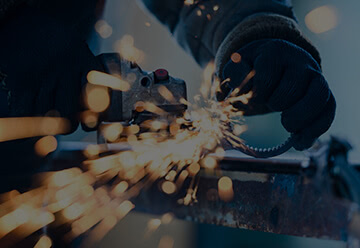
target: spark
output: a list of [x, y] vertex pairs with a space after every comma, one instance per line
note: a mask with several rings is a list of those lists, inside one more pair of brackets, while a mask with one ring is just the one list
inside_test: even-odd
[[158, 90], [161, 96], [168, 101], [173, 103], [176, 102], [174, 97], [173, 95], [165, 86], [161, 85]]
[[116, 213], [118, 217], [119, 219], [120, 217], [120, 219], [126, 216], [134, 207], [134, 205], [129, 201], [127, 200], [125, 201], [119, 205], [120, 206], [116, 209]]
[[148, 223], [147, 227], [149, 231], [153, 231], [152, 232], [158, 229], [159, 228], [161, 224], [161, 220], [159, 219], [151, 219]]
[[216, 160], [214, 158], [210, 157], [205, 157], [207, 158], [204, 158], [203, 162], [203, 166], [208, 169], [214, 169], [217, 165]]
[[[249, 81], [256, 75], [256, 71], [255, 70], [251, 70], [240, 85], [232, 91], [232, 92], [229, 99], [227, 100], [232, 101], [230, 100], [234, 101], [232, 102], [237, 101], [236, 98], [235, 99], [231, 97], [234, 97], [238, 96], [240, 92]], [[250, 91], [248, 96], [245, 97], [250, 98], [252, 97], [252, 92]]]
[[212, 88], [211, 88], [214, 75], [215, 68], [215, 64], [212, 62], [210, 62], [205, 68], [203, 74], [203, 82], [200, 88], [200, 91], [204, 99], [208, 99], [209, 97], [209, 95], [208, 95], [211, 91]]
[[233, 53], [231, 56], [231, 60], [235, 63], [240, 63], [241, 61], [241, 55], [238, 53]]
[[47, 236], [45, 235], [41, 237], [34, 247], [35, 248], [50, 248], [52, 245], [52, 240]]
[[74, 220], [81, 216], [85, 209], [85, 206], [78, 203], [75, 203], [64, 209], [63, 213], [64, 217], [68, 219], [69, 220]]
[[136, 134], [140, 131], [140, 127], [137, 125], [132, 125], [128, 128], [128, 132], [131, 134]]
[[215, 154], [217, 157], [222, 159], [222, 157], [223, 159], [225, 155], [225, 151], [222, 147], [218, 147], [217, 149], [216, 147]]
[[145, 110], [146, 110], [153, 113], [160, 115], [166, 115], [166, 112], [160, 108], [158, 107], [153, 103], [149, 102], [145, 102], [144, 106], [143, 106]]
[[173, 248], [174, 246], [174, 239], [172, 237], [168, 236], [163, 236], [160, 240], [158, 248]]
[[176, 186], [173, 182], [165, 181], [162, 185], [161, 187], [164, 193], [169, 194], [169, 195], [174, 193], [176, 190]]
[[225, 177], [221, 177], [218, 182], [218, 191], [220, 199], [226, 202], [228, 202], [232, 200], [234, 195], [233, 189], [233, 185], [232, 181], [229, 177], [223, 176]]
[[239, 125], [237, 124], [235, 125], [234, 125], [233, 129], [233, 133], [237, 136], [241, 135], [243, 133], [247, 130], [247, 127], [243, 125]]
[[98, 122], [98, 114], [93, 112], [89, 110], [82, 112], [81, 115], [81, 119], [82, 123], [83, 123], [89, 128], [95, 128], [97, 126]]
[[128, 82], [121, 79], [120, 76], [114, 75], [112, 75], [105, 73], [97, 71], [90, 71], [87, 76], [87, 79], [89, 83], [96, 85], [104, 86], [108, 87], [112, 89], [123, 91], [127, 91], [130, 89], [130, 85]]
[[305, 23], [309, 30], [313, 32], [314, 33], [319, 34], [324, 33], [337, 27], [339, 22], [338, 10], [333, 6], [329, 5], [324, 5], [326, 6], [321, 6], [310, 11], [305, 17]]
[[167, 225], [168, 224], [172, 221], [174, 217], [173, 214], [169, 213], [164, 214], [161, 218], [161, 224]]
[[121, 181], [120, 183], [116, 185], [112, 191], [113, 194], [116, 195], [120, 195], [122, 194], [128, 189], [129, 185], [126, 181]]
[[107, 87], [99, 86], [92, 86], [88, 84], [86, 88], [86, 102], [89, 109], [94, 112], [99, 113], [104, 111], [109, 107], [110, 101], [110, 97], [109, 92]]
[[44, 157], [46, 156], [57, 149], [57, 141], [55, 137], [53, 136], [45, 136], [36, 142], [34, 147], [35, 151], [39, 156]]
[[62, 118], [52, 117], [18, 117], [14, 118], [0, 118], [0, 142], [20, 139], [41, 136], [53, 135], [64, 134], [68, 132], [70, 127], [69, 123], [66, 119]]
[[238, 102], [242, 102], [244, 104], [248, 104], [250, 99], [252, 98], [253, 94], [253, 92], [251, 91], [246, 94], [245, 94], [238, 96], [229, 98], [229, 100], [231, 103]]
[[84, 154], [87, 156], [85, 157], [91, 158], [99, 155], [100, 151], [100, 147], [97, 145], [89, 144], [91, 145], [88, 145], [85, 151], [84, 150]]
[[143, 61], [144, 57], [144, 52], [137, 48], [135, 46], [134, 38], [130, 35], [126, 35], [119, 40], [115, 42], [114, 47], [115, 51], [117, 51], [121, 56], [123, 58], [129, 61], [135, 62], [139, 63]]
[[102, 131], [104, 136], [107, 140], [111, 142], [115, 142], [120, 136], [123, 130], [123, 126], [119, 123], [113, 123], [115, 124], [110, 124], [105, 126]]
[[200, 170], [200, 165], [197, 163], [193, 163], [189, 166], [188, 166], [187, 170], [188, 170], [191, 176], [193, 176], [197, 175]]
[[[93, 243], [98, 241], [136, 206], [130, 201], [144, 189], [156, 182], [160, 183], [159, 188], [166, 194], [176, 196], [184, 184], [185, 180], [191, 181], [184, 196], [179, 196], [178, 202], [187, 206], [197, 201], [197, 193], [201, 168], [208, 170], [216, 169], [220, 160], [226, 155], [222, 144], [224, 140], [236, 147], [243, 145], [240, 135], [245, 131], [242, 114], [231, 105], [236, 101], [248, 102], [252, 96], [252, 92], [239, 96], [234, 94], [222, 102], [217, 102], [215, 96], [221, 82], [214, 75], [215, 66], [212, 62], [205, 69], [201, 94], [194, 99], [194, 104], [182, 98], [180, 104], [185, 104], [190, 108], [183, 115], [167, 119], [169, 114], [152, 102], [138, 102], [135, 107], [139, 112], [146, 111], [157, 114], [159, 118], [127, 126], [117, 123], [104, 125], [101, 131], [105, 138], [111, 142], [127, 141], [131, 149], [108, 155], [106, 145], [89, 145], [83, 153], [87, 158], [79, 168], [72, 168], [60, 171], [44, 173], [39, 176], [39, 187], [24, 193], [14, 192], [7, 195], [8, 199], [0, 205], [3, 214], [0, 218], [0, 238], [13, 231], [24, 224], [31, 223], [33, 232], [55, 221], [69, 224], [71, 230], [66, 235], [67, 240], [71, 240], [87, 232], [89, 238], [86, 242]], [[90, 110], [85, 111], [82, 115], [95, 117], [90, 122], [96, 123], [99, 114], [109, 106], [109, 88], [124, 89], [120, 78], [94, 71], [88, 75], [89, 83], [85, 89], [87, 104]], [[40, 134], [53, 135], [64, 129], [62, 119], [47, 119], [46, 126], [43, 119], [29, 119], [42, 128]], [[233, 198], [233, 188], [231, 179], [224, 177], [219, 180], [218, 189], [220, 200], [229, 201]], [[173, 217], [169, 214], [153, 220], [148, 225], [149, 230], [155, 230], [162, 224], [169, 223]], [[168, 88], [160, 87], [159, 92], [166, 101], [177, 103]], [[48, 140], [53, 142], [55, 138], [48, 135], [37, 146], [44, 147]], [[9, 119], [0, 120], [0, 131], [10, 123], [4, 123]], [[171, 248], [174, 244], [168, 240], [160, 247], [165, 247], [166, 242]], [[52, 144], [47, 151], [41, 154], [49, 153], [56, 145]], [[247, 82], [255, 75], [254, 71], [248, 75]], [[0, 138], [9, 140], [2, 131]], [[39, 133], [33, 132], [29, 136]], [[142, 132], [145, 127], [148, 131]], [[53, 130], [54, 123], [57, 128]], [[21, 133], [21, 137], [27, 136]], [[34, 218], [39, 221], [35, 223]]]
[[184, 3], [186, 5], [193, 5], [194, 4], [194, 0], [185, 0]]
[[6, 215], [0, 218], [0, 238], [4, 236], [19, 226], [25, 223], [29, 220], [29, 214], [31, 210], [32, 210], [30, 206], [26, 205], [21, 205], [20, 207]]
[[104, 39], [108, 38], [112, 35], [113, 31], [112, 27], [104, 20], [100, 20], [96, 22], [95, 27], [96, 32]]

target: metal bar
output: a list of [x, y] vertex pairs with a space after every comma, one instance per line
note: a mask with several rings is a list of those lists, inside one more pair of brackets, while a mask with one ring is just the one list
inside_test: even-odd
[[[275, 233], [280, 234], [347, 241], [349, 220], [353, 212], [353, 206], [351, 202], [345, 200], [341, 200], [330, 194], [328, 190], [322, 190], [321, 183], [311, 176], [315, 170], [315, 166], [307, 162], [305, 168], [303, 160], [260, 159], [227, 157], [221, 163], [222, 170], [217, 170], [212, 172], [204, 171], [200, 172], [196, 201], [187, 206], [179, 204], [178, 200], [185, 196], [190, 180], [185, 181], [183, 187], [174, 195], [167, 195], [159, 190], [157, 181], [149, 188], [133, 200], [137, 211], [155, 214], [160, 214], [171, 212], [178, 218], [196, 222]], [[58, 153], [54, 161], [58, 169], [75, 164], [82, 160], [82, 149], [70, 145]], [[225, 175], [233, 180], [234, 199], [230, 202], [224, 202], [219, 199], [217, 191], [218, 178]], [[116, 147], [112, 147], [116, 151]]]
[[234, 172], [227, 171], [221, 173], [232, 178], [234, 191], [234, 199], [227, 203], [220, 200], [217, 195], [217, 184], [219, 176], [212, 176], [202, 173], [198, 186], [197, 201], [189, 206], [179, 205], [176, 200], [185, 195], [185, 187], [175, 196], [170, 197], [159, 191], [156, 184], [146, 192], [142, 192], [134, 201], [139, 211], [157, 214], [171, 212], [181, 219], [210, 224], [281, 234], [338, 240], [347, 240], [347, 234], [348, 218], [351, 211], [351, 204], [347, 202], [342, 202], [329, 195], [324, 195], [314, 183], [299, 175]]

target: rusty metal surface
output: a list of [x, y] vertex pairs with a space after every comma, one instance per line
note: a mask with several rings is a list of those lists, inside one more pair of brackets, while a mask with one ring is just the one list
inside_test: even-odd
[[[172, 212], [177, 218], [196, 222], [282, 234], [306, 237], [322, 238], [347, 241], [349, 220], [353, 211], [353, 204], [348, 201], [338, 199], [323, 187], [323, 182], [319, 182], [314, 173], [314, 167], [310, 162], [305, 169], [303, 160], [262, 159], [244, 158], [234, 158], [228, 157], [221, 162], [222, 169], [211, 173], [202, 171], [198, 177], [197, 201], [185, 206], [178, 203], [179, 199], [184, 197], [189, 184], [189, 180], [185, 182], [180, 191], [173, 195], [166, 195], [159, 188], [159, 183], [155, 182], [151, 187], [132, 200], [136, 206], [135, 210], [148, 213], [157, 214]], [[58, 159], [54, 161], [59, 168], [63, 165], [72, 166], [82, 160], [82, 152], [77, 148], [71, 149], [71, 145], [58, 154]], [[231, 202], [223, 202], [218, 197], [217, 189], [218, 179], [224, 175], [229, 177], [233, 180], [234, 198]]]
[[170, 197], [159, 191], [156, 185], [136, 198], [134, 202], [138, 210], [150, 213], [161, 214], [167, 212], [173, 212], [178, 218], [203, 223], [267, 232], [290, 235], [338, 240], [347, 240], [348, 217], [351, 210], [351, 203], [341, 202], [317, 189], [316, 185], [306, 180], [303, 176], [287, 174], [271, 174], [228, 172], [224, 174], [232, 178], [234, 187], [234, 199], [228, 203], [221, 201], [217, 195], [218, 176], [201, 175], [199, 182], [197, 197], [197, 202], [187, 206], [179, 205], [176, 200], [185, 194], [184, 190], [175, 196]]

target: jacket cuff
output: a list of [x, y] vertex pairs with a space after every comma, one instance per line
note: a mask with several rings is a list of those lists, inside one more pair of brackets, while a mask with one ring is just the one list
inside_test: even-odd
[[244, 46], [256, 40], [269, 39], [281, 39], [292, 43], [300, 47], [309, 53], [318, 63], [321, 67], [321, 59], [318, 51], [311, 43], [301, 32], [297, 24], [294, 20], [287, 17], [275, 14], [265, 14], [258, 14], [248, 17], [234, 28], [225, 38], [222, 42], [217, 51], [215, 59], [216, 71], [217, 75], [220, 75], [224, 68], [225, 64], [229, 61], [232, 54]]

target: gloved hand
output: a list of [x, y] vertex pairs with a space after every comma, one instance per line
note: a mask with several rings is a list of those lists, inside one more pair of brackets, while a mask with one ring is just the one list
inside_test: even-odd
[[[0, 87], [2, 117], [27, 116], [43, 116], [51, 110], [56, 110], [61, 116], [70, 119], [72, 126], [72, 132], [78, 127], [77, 115], [81, 109], [80, 97], [82, 89], [82, 81], [90, 70], [102, 70], [102, 67], [89, 49], [86, 43], [82, 41], [75, 31], [44, 13], [38, 13], [37, 10], [28, 8], [20, 11], [10, 19], [0, 25], [0, 71], [7, 76]], [[4, 101], [4, 97], [9, 98]]]
[[336, 105], [335, 100], [323, 75], [319, 65], [308, 52], [297, 46], [284, 40], [270, 39], [253, 41], [236, 52], [242, 57], [234, 56], [235, 60], [231, 60], [226, 64], [222, 73], [222, 78], [231, 80], [221, 85], [221, 91], [217, 96], [218, 100], [223, 100], [236, 88], [240, 87], [238, 96], [252, 91], [252, 96], [247, 105], [239, 101], [232, 104], [238, 109], [244, 111], [244, 115], [249, 115], [262, 114], [276, 111], [281, 112], [281, 120], [282, 124], [287, 131], [295, 134], [295, 138], [296, 142], [294, 148], [298, 150], [303, 150], [309, 148], [317, 138], [328, 130], [334, 120]]

